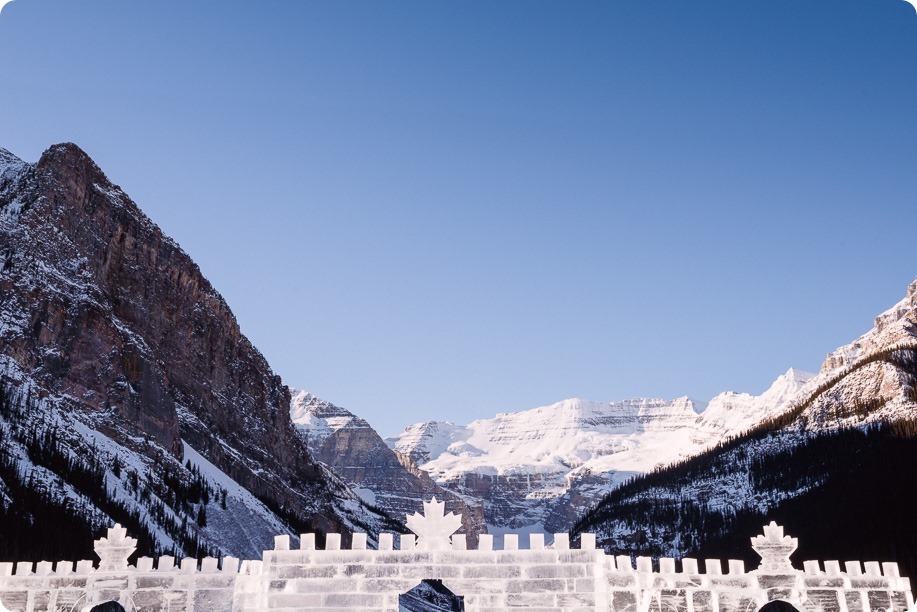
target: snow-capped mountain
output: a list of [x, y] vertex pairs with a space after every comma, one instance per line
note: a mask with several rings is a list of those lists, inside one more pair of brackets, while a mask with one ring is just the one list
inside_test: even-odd
[[389, 448], [372, 427], [363, 419], [342, 408], [320, 399], [306, 392], [292, 389], [291, 419], [316, 459], [326, 464], [367, 503], [383, 510], [393, 518], [402, 519], [406, 516], [423, 510], [423, 502], [434, 496], [446, 503], [446, 509], [462, 516], [463, 524], [461, 532], [467, 535], [469, 542], [476, 543], [478, 534], [484, 532], [483, 511], [480, 501], [464, 499], [437, 485], [426, 472], [413, 468], [407, 460]]
[[[26, 163], [0, 148], [0, 425], [0, 483], [0, 545], [11, 551], [28, 525], [41, 522], [46, 538], [36, 537], [26, 559], [48, 550], [47, 558], [88, 558], [98, 529], [120, 521], [141, 539], [140, 548], [194, 555], [208, 552], [252, 556], [270, 545], [272, 536], [283, 531], [295, 535], [305, 530], [378, 531], [390, 519], [367, 506], [325, 466], [313, 460], [289, 418], [290, 391], [241, 332], [230, 308], [186, 253], [170, 239], [74, 144], [50, 147], [36, 164]], [[58, 557], [49, 550], [63, 542], [73, 546]]]
[[608, 403], [571, 399], [531, 410], [505, 414], [464, 425], [441, 422], [418, 423], [386, 441], [393, 449], [407, 456], [443, 486], [465, 496], [483, 498], [486, 518], [490, 531], [544, 529], [560, 531], [568, 528], [584, 509], [592, 505], [616, 485], [633, 476], [698, 453], [782, 410], [805, 387], [813, 375], [791, 369], [779, 378], [760, 396], [726, 392], [703, 404], [685, 397], [673, 400], [637, 399]]
[[662, 556], [717, 556], [738, 549], [761, 521], [778, 520], [807, 544], [801, 558], [854, 558], [861, 556], [901, 563], [906, 575], [913, 576], [917, 563], [911, 552], [917, 545], [909, 501], [910, 492], [917, 488], [917, 280], [909, 286], [905, 298], [875, 319], [874, 327], [858, 339], [829, 353], [819, 373], [806, 383], [794, 399], [744, 433], [694, 457], [623, 485], [586, 513], [574, 530], [596, 532], [605, 550]]
[[[441, 496], [466, 518], [467, 532], [529, 530], [565, 531], [585, 512], [577, 528], [597, 531], [605, 548], [656, 555], [703, 551], [737, 536], [746, 518], [758, 529], [763, 514], [786, 512], [792, 520], [820, 507], [833, 529], [844, 527], [829, 519], [870, 505], [848, 503], [840, 477], [858, 481], [864, 500], [882, 500], [884, 517], [900, 504], [889, 492], [917, 488], [917, 389], [917, 280], [898, 304], [876, 318], [873, 330], [830, 354], [817, 376], [790, 369], [760, 396], [725, 392], [705, 403], [688, 399], [638, 399], [604, 404], [577, 399], [462, 425], [438, 422], [415, 424], [385, 443], [360, 417], [308, 394], [290, 392], [240, 330], [227, 304], [188, 257], [75, 145], [55, 145], [31, 165], [0, 149], [0, 472], [0, 546], [20, 558], [77, 558], [88, 553], [99, 528], [119, 521], [140, 538], [141, 549], [196, 555], [215, 552], [254, 557], [280, 532], [402, 529], [385, 513], [411, 513], [427, 495]], [[41, 524], [44, 540], [23, 540]], [[818, 542], [797, 525], [791, 531]]]
[[917, 342], [917, 294], [917, 279], [908, 286], [905, 298], [875, 318], [873, 327], [854, 341], [838, 348], [828, 355], [820, 371], [820, 375], [829, 376], [855, 364], [858, 360], [880, 350], [900, 345], [911, 345]]

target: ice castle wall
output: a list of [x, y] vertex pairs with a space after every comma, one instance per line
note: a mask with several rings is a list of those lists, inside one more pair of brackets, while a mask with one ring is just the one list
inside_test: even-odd
[[556, 534], [548, 547], [542, 534], [529, 536], [529, 549], [519, 550], [517, 536], [506, 536], [502, 549], [494, 549], [492, 536], [483, 536], [477, 549], [466, 549], [464, 536], [454, 535], [441, 550], [424, 550], [413, 535], [381, 534], [378, 550], [367, 549], [365, 534], [354, 534], [350, 548], [342, 549], [340, 534], [328, 534], [324, 550], [316, 550], [314, 534], [303, 534], [298, 547], [292, 548], [289, 536], [277, 536], [273, 550], [265, 551], [261, 560], [205, 559], [139, 558], [134, 566], [126, 563], [133, 549], [121, 529], [96, 543], [101, 562], [97, 568], [90, 562], [0, 563], [0, 610], [82, 612], [103, 601], [118, 601], [127, 611], [250, 612], [260, 611], [359, 610], [398, 610], [398, 597], [426, 579], [437, 579], [464, 599], [466, 611], [515, 610], [731, 612], [755, 612], [771, 600], [783, 600], [806, 612], [904, 612], [914, 604], [908, 579], [901, 577], [895, 563], [824, 562], [806, 561], [801, 571], [788, 562], [796, 543], [773, 524], [752, 544], [762, 557], [761, 567], [747, 572], [742, 561], [676, 559], [659, 559], [657, 570], [649, 558], [614, 557], [596, 549], [594, 536], [583, 534], [578, 548], [570, 547], [567, 534]]

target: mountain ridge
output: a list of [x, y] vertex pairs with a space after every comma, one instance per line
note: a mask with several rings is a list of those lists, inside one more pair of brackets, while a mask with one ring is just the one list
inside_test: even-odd
[[809, 558], [853, 558], [868, 550], [871, 557], [886, 561], [900, 561], [907, 576], [917, 570], [917, 558], [910, 551], [917, 543], [909, 516], [899, 511], [903, 496], [917, 480], [917, 282], [909, 284], [906, 297], [875, 319], [873, 328], [853, 341], [829, 353], [819, 373], [786, 410], [696, 456], [636, 478], [608, 494], [578, 521], [573, 532], [595, 532], [605, 550], [668, 556], [713, 556], [734, 548], [763, 520], [777, 519], [784, 522], [794, 535], [807, 541]]
[[489, 531], [540, 529], [561, 531], [569, 527], [579, 511], [628, 478], [698, 452], [728, 437], [737, 429], [749, 428], [791, 400], [808, 382], [812, 375], [792, 368], [778, 378], [761, 396], [723, 392], [704, 404], [684, 396], [672, 400], [637, 398], [607, 404], [574, 398], [530, 410], [499, 414], [491, 419], [478, 419], [464, 426], [445, 422], [421, 422], [386, 440], [390, 447], [405, 455], [443, 486], [465, 496], [483, 495]]
[[[873, 329], [828, 354], [818, 373], [812, 374], [791, 368], [759, 396], [725, 391], [705, 403], [684, 396], [673, 400], [641, 398], [605, 404], [574, 398], [543, 407], [476, 420], [464, 426], [442, 421], [418, 423], [387, 439], [388, 445], [411, 458], [440, 484], [461, 493], [483, 495], [489, 529], [494, 532], [535, 529], [562, 530], [570, 527], [578, 512], [585, 512], [617, 486], [632, 478], [688, 460], [750, 432], [768, 430], [805, 413], [818, 427], [831, 403], [850, 406], [844, 415], [833, 412], [835, 425], [861, 426], [871, 422], [895, 422], [907, 414], [907, 401], [917, 400], [917, 384], [890, 361], [898, 351], [917, 348], [917, 281], [913, 281], [903, 299], [875, 318]], [[613, 440], [604, 440], [602, 454], [591, 455], [579, 446], [564, 450], [570, 436], [558, 435], [542, 448], [532, 444], [546, 428], [564, 429], [568, 411], [610, 409], [622, 423], [630, 418], [632, 428]], [[647, 426], [657, 428], [657, 438], [643, 453], [636, 438]], [[541, 422], [542, 427], [521, 428], [521, 435], [506, 437], [508, 427], [503, 421]], [[679, 430], [677, 420], [694, 429], [690, 436], [666, 437], [665, 429]], [[696, 416], [695, 423], [687, 424], [692, 410]], [[661, 422], [652, 418], [669, 411]], [[511, 444], [522, 446], [522, 457]], [[605, 424], [612, 422], [614, 415], [606, 415]], [[859, 397], [871, 398], [865, 404]], [[590, 425], [603, 421], [598, 417]]]
[[363, 419], [344, 409], [304, 391], [291, 390], [293, 398], [290, 411], [293, 422], [315, 457], [327, 465], [346, 482], [367, 503], [380, 508], [392, 517], [401, 518], [423, 510], [423, 503], [435, 496], [446, 503], [446, 509], [462, 517], [461, 533], [465, 533], [469, 542], [477, 543], [478, 535], [486, 530], [483, 520], [483, 512], [480, 502], [459, 496], [437, 485], [425, 471], [418, 469], [397, 452], [390, 449], [372, 427]]
[[[365, 506], [346, 485], [313, 459], [289, 420], [289, 392], [258, 350], [243, 335], [231, 310], [194, 262], [75, 144], [51, 145], [33, 165], [6, 152], [0, 156], [0, 350], [0, 381], [15, 398], [3, 428], [11, 451], [30, 473], [43, 473], [49, 486], [68, 486], [65, 465], [86, 460], [91, 480], [110, 484], [76, 492], [88, 523], [97, 526], [124, 505], [125, 519], [152, 525], [143, 546], [187, 554], [216, 549], [229, 554], [250, 554], [269, 544], [278, 527], [294, 536], [304, 530], [376, 532], [391, 519]], [[228, 492], [225, 508], [201, 491], [218, 492], [216, 473], [205, 487], [185, 456], [189, 447], [252, 495], [243, 499]], [[255, 544], [235, 540], [233, 533], [212, 528], [236, 504], [251, 505]], [[28, 429], [69, 432], [67, 436], [49, 436], [47, 449], [28, 435]], [[100, 457], [86, 457], [101, 446]]]

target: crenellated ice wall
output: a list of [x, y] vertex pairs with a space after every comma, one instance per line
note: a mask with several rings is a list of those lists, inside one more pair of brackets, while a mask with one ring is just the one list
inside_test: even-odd
[[427, 508], [427, 516], [411, 516], [417, 535], [381, 534], [378, 550], [367, 549], [366, 534], [353, 534], [351, 548], [342, 549], [340, 534], [327, 534], [324, 550], [315, 548], [315, 534], [302, 534], [298, 548], [292, 548], [289, 536], [276, 536], [273, 550], [265, 551], [261, 560], [242, 561], [232, 558], [183, 559], [177, 566], [172, 557], [139, 558], [134, 566], [127, 565], [136, 543], [119, 525], [95, 543], [100, 565], [90, 562], [0, 563], [0, 610], [85, 612], [101, 602], [118, 601], [127, 611], [224, 612], [339, 610], [398, 610], [399, 597], [425, 580], [435, 579], [464, 599], [465, 611], [485, 611], [506, 609], [635, 612], [755, 612], [772, 600], [782, 600], [805, 612], [904, 612], [914, 604], [908, 580], [899, 575], [897, 563], [850, 563], [806, 561], [803, 570], [795, 569], [788, 559], [798, 543], [773, 522], [751, 544], [762, 558], [760, 568], [747, 572], [742, 561], [703, 560], [703, 572], [697, 559], [660, 559], [658, 572], [649, 557], [614, 557], [596, 549], [594, 535], [582, 534], [579, 548], [571, 548], [568, 534], [555, 534], [549, 546], [542, 533], [529, 536], [529, 549], [519, 549], [518, 535], [505, 535], [503, 549], [493, 549], [493, 536], [483, 535], [476, 550], [467, 548], [464, 535], [453, 535], [453, 523], [433, 501]]

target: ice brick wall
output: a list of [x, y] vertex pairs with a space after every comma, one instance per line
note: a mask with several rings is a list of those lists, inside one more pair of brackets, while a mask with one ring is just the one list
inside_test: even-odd
[[635, 569], [627, 557], [609, 558], [605, 560], [607, 568], [609, 610], [654, 610], [708, 612], [755, 612], [769, 601], [782, 600], [792, 604], [803, 612], [905, 612], [914, 604], [908, 579], [900, 577], [896, 563], [866, 563], [864, 571], [858, 562], [846, 563], [843, 573], [838, 562], [825, 562], [824, 569], [818, 561], [805, 562], [805, 571], [793, 569], [771, 572], [762, 568], [747, 573], [742, 561], [730, 560], [725, 563], [717, 559], [699, 560], [686, 558], [678, 562], [673, 559], [660, 558], [658, 571], [652, 571], [653, 560], [638, 556]]
[[530, 549], [519, 551], [517, 536], [506, 536], [503, 549], [493, 550], [493, 536], [482, 535], [477, 549], [467, 550], [463, 536], [452, 536], [451, 547], [441, 550], [416, 549], [414, 536], [401, 536], [396, 543], [390, 533], [380, 537], [380, 550], [362, 550], [362, 537], [351, 550], [338, 550], [340, 539], [335, 533], [327, 537], [327, 550], [314, 550], [314, 539], [304, 535], [299, 549], [289, 551], [289, 537], [279, 537], [274, 550], [265, 552], [263, 566], [265, 599], [246, 603], [238, 609], [246, 612], [264, 609], [292, 612], [344, 607], [353, 610], [398, 610], [398, 596], [409, 591], [425, 579], [438, 579], [455, 594], [463, 596], [466, 610], [491, 610], [527, 608], [543, 610], [606, 610], [602, 570], [605, 553], [595, 550], [595, 538], [585, 538], [583, 548], [570, 549], [566, 533], [556, 537], [554, 546], [545, 548], [543, 536], [532, 538]]
[[0, 563], [0, 601], [6, 609], [17, 612], [72, 611], [78, 612], [107, 601], [119, 602], [126, 610], [201, 611], [231, 610], [238, 580], [239, 560], [225, 557], [220, 568], [216, 559], [206, 558], [200, 563], [195, 559], [183, 559], [177, 567], [171, 557], [160, 557], [156, 569], [152, 558], [139, 558], [136, 566], [110, 571], [95, 569], [92, 561], [80, 561], [75, 564], [71, 561], [31, 563]]
[[425, 580], [441, 580], [444, 586], [464, 598], [465, 610], [542, 610], [637, 612], [756, 612], [770, 600], [785, 600], [804, 612], [906, 612], [914, 603], [908, 579], [900, 576], [895, 563], [806, 561], [802, 570], [793, 567], [788, 557], [796, 549], [796, 540], [783, 535], [782, 528], [772, 523], [752, 544], [762, 559], [760, 567], [748, 572], [741, 561], [635, 558], [610, 556], [596, 549], [594, 535], [582, 534], [580, 548], [571, 547], [567, 534], [556, 534], [548, 547], [543, 534], [530, 535], [528, 549], [520, 550], [518, 536], [505, 535], [503, 547], [496, 549], [492, 535], [482, 535], [477, 549], [468, 549], [463, 535], [455, 535], [442, 541], [409, 535], [381, 534], [378, 550], [367, 550], [365, 534], [353, 534], [351, 548], [342, 549], [340, 534], [327, 534], [325, 548], [317, 551], [314, 534], [304, 534], [294, 549], [288, 536], [277, 536], [273, 550], [265, 551], [262, 560], [212, 559], [183, 559], [178, 565], [172, 557], [140, 558], [133, 567], [127, 564], [135, 542], [118, 526], [97, 542], [98, 568], [90, 561], [49, 563], [0, 563], [0, 608], [18, 612], [83, 612], [104, 601], [118, 601], [128, 611], [244, 612], [329, 610], [398, 610], [398, 598]]

